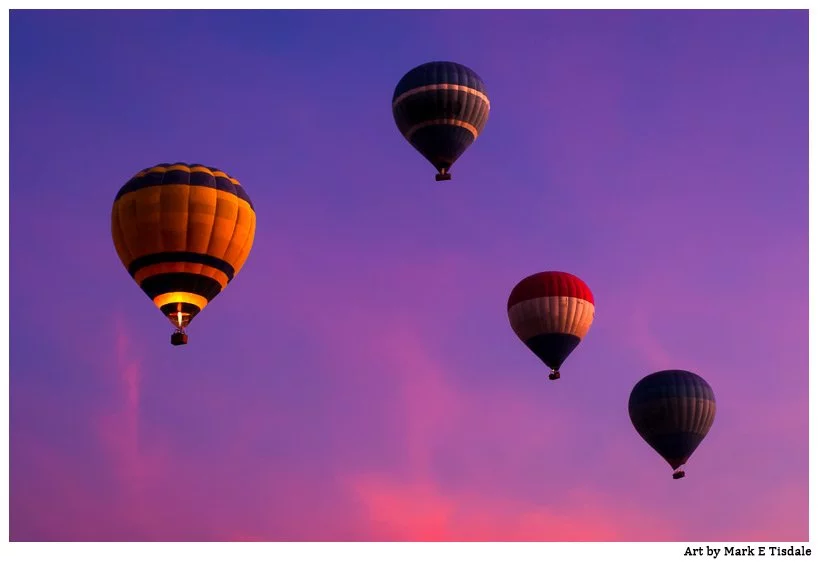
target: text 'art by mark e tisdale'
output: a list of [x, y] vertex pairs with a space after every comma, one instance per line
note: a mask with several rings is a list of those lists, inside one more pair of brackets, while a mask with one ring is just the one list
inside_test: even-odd
[[685, 551], [684, 556], [709, 556], [715, 558], [724, 556], [729, 557], [804, 557], [813, 555], [811, 549], [803, 545], [799, 546], [790, 545], [786, 546], [769, 545], [723, 546], [719, 547], [706, 545], [696, 547], [688, 546]]

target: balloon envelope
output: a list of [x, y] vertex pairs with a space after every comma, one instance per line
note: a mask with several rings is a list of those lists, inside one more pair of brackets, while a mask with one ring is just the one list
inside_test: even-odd
[[439, 172], [437, 180], [446, 180], [450, 177], [448, 170], [481, 133], [488, 119], [490, 104], [483, 80], [471, 69], [458, 63], [438, 61], [426, 63], [414, 68], [404, 75], [395, 88], [392, 101], [393, 116], [400, 132]]
[[241, 270], [251, 250], [255, 233], [256, 215], [249, 197], [239, 182], [221, 170], [197, 164], [165, 163], [140, 171], [120, 189], [114, 200], [111, 219], [113, 241], [119, 258], [133, 279], [175, 327], [181, 330], [215, 298]]
[[594, 298], [588, 285], [573, 274], [556, 271], [547, 271], [528, 276], [517, 284], [510, 294], [507, 305], [508, 316], [512, 329], [521, 341], [550, 368], [556, 372], [588, 332], [593, 321], [595, 312]]
[[646, 376], [635, 385], [630, 395], [628, 407], [630, 418], [637, 432], [674, 470], [685, 464], [709, 431], [715, 418], [716, 408], [715, 396], [711, 387], [703, 378], [691, 372], [683, 370], [664, 370]]

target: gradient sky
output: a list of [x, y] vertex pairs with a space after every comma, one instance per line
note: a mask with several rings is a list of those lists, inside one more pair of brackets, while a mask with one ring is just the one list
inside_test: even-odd
[[[524, 12], [12, 12], [10, 23], [10, 275], [10, 536], [12, 540], [304, 540], [805, 541], [808, 537], [808, 14], [804, 11]], [[169, 161], [202, 162], [238, 177], [254, 201], [258, 219], [255, 244], [243, 271], [191, 326], [188, 347], [170, 347], [171, 326], [128, 276], [110, 241], [110, 211], [117, 189], [143, 167]], [[493, 105], [484, 133], [452, 169], [453, 181], [436, 184], [432, 167], [401, 137], [390, 114], [391, 93], [403, 73], [435, 58], [466, 63], [484, 78]], [[670, 468], [635, 432], [626, 413], [629, 390], [645, 374], [671, 367], [695, 371], [711, 383], [719, 406], [713, 429], [688, 463], [686, 480], [673, 481]], [[505, 309], [509, 291], [521, 278], [541, 270], [569, 270], [586, 281], [596, 296], [595, 324], [555, 381], [511, 331]]]

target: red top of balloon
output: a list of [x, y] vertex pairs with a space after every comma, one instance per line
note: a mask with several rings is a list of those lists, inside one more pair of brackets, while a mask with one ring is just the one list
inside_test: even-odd
[[530, 275], [518, 283], [511, 292], [508, 302], [509, 309], [516, 304], [523, 301], [537, 298], [553, 296], [577, 298], [582, 299], [594, 304], [593, 294], [585, 282], [572, 274], [559, 271], [547, 271]]

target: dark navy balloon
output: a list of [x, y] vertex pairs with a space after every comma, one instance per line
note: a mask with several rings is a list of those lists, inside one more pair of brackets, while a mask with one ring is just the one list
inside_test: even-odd
[[392, 104], [394, 119], [401, 133], [438, 171], [436, 180], [450, 180], [449, 169], [481, 133], [488, 119], [490, 104], [483, 81], [474, 71], [460, 64], [451, 62], [429, 62], [412, 69], [399, 82], [395, 89]]
[[691, 372], [682, 370], [665, 370], [648, 375], [636, 384], [631, 393], [628, 406], [630, 418], [636, 430], [643, 439], [671, 465], [676, 479], [684, 477], [684, 471], [678, 469], [685, 464], [709, 431], [715, 418], [716, 408], [715, 396], [709, 384], [701, 377]]

